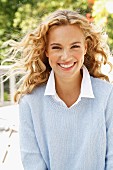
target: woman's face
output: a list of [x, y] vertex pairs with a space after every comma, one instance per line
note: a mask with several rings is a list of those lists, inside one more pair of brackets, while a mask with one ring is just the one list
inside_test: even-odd
[[87, 44], [86, 46], [84, 35], [82, 31], [78, 26], [74, 25], [65, 25], [63, 26], [57, 26], [53, 28], [51, 28], [47, 36], [47, 41], [46, 56], [48, 57], [50, 66], [54, 71], [56, 79], [57, 78], [63, 79], [66, 78], [74, 79], [80, 74], [80, 70], [83, 64], [84, 60], [84, 55], [86, 54]]

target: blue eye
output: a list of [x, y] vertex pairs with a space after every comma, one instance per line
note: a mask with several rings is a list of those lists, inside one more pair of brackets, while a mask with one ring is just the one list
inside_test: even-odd
[[53, 46], [52, 49], [62, 49], [58, 46]]
[[80, 48], [80, 46], [78, 45], [74, 45], [70, 48]]

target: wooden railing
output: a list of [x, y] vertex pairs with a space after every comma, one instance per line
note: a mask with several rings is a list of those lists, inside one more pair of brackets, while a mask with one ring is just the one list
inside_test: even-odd
[[[5, 90], [4, 89], [4, 83], [2, 75], [6, 74], [10, 68], [10, 66], [0, 66], [0, 106], [1, 106], [5, 105], [6, 101], [5, 103], [4, 94]], [[13, 99], [15, 91], [15, 77], [16, 76], [12, 75], [11, 76], [9, 79], [9, 102], [7, 103], [12, 104], [14, 103]]]

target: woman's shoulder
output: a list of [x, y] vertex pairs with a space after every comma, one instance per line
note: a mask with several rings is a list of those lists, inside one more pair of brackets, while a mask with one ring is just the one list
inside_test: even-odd
[[112, 92], [113, 94], [113, 84], [107, 81], [103, 80], [99, 78], [95, 78], [91, 76], [91, 80], [92, 86], [94, 93], [100, 95], [101, 97], [104, 96], [109, 96]]
[[96, 78], [91, 76], [91, 80], [93, 85], [98, 86], [102, 86], [102, 85], [107, 88], [110, 88], [111, 87], [112, 89], [113, 85], [113, 84], [105, 80], [99, 79], [101, 78]]
[[43, 98], [46, 86], [45, 83], [44, 85], [40, 85], [40, 86], [34, 88], [32, 92], [28, 94], [26, 94], [23, 96], [22, 96], [21, 100], [26, 101], [29, 103], [31, 101], [35, 101], [40, 99], [41, 100]]

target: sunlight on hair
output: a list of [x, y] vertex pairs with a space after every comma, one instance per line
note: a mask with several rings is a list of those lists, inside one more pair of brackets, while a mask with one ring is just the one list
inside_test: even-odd
[[[107, 65], [102, 65], [102, 68], [101, 69], [103, 74], [106, 74], [109, 78], [110, 82], [113, 82], [113, 72], [109, 64], [105, 64]], [[109, 59], [110, 63], [113, 63], [113, 57], [110, 57]]]

